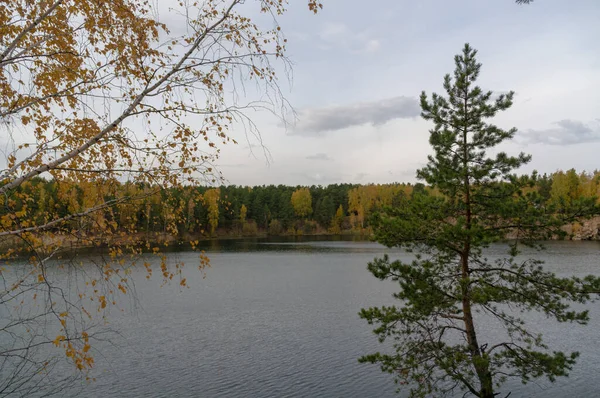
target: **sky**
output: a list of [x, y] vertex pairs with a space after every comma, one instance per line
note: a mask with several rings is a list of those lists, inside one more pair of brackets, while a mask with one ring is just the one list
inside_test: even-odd
[[287, 125], [267, 114], [251, 115], [261, 131], [261, 140], [244, 136], [243, 130], [234, 132], [241, 144], [225, 146], [217, 164], [229, 184], [244, 185], [280, 184], [299, 185], [324, 185], [343, 182], [362, 183], [416, 182], [415, 170], [424, 165], [429, 152], [428, 130], [432, 126], [419, 117], [418, 97], [421, 91], [442, 93], [442, 77], [454, 69], [453, 57], [468, 42], [479, 51], [479, 61], [483, 64], [479, 83], [482, 88], [497, 92], [516, 91], [513, 107], [493, 120], [502, 128], [518, 127], [514, 141], [502, 145], [501, 149], [514, 154], [523, 151], [533, 155], [533, 161], [521, 171], [553, 172], [559, 169], [593, 170], [600, 167], [600, 26], [600, 0], [537, 0], [529, 5], [518, 5], [512, 0], [369, 0], [323, 0], [324, 8], [317, 16], [308, 13], [305, 0], [293, 0], [288, 13], [279, 20], [288, 40], [288, 55], [293, 64], [293, 76], [289, 85], [282, 79], [284, 94], [296, 111], [295, 122]]

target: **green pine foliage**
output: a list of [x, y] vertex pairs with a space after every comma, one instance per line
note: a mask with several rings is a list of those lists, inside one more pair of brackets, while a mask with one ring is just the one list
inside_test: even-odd
[[[455, 60], [455, 74], [445, 76], [443, 85], [446, 96], [421, 94], [422, 117], [434, 125], [429, 135], [433, 151], [425, 167], [417, 171], [417, 177], [434, 189], [416, 191], [377, 213], [372, 219], [376, 240], [389, 247], [401, 247], [415, 254], [411, 262], [393, 261], [387, 256], [374, 260], [367, 267], [376, 278], [397, 281], [400, 290], [393, 296], [400, 301], [398, 306], [363, 309], [359, 315], [375, 327], [380, 341], [393, 340], [394, 352], [366, 355], [359, 361], [379, 364], [383, 370], [392, 373], [400, 385], [409, 390], [411, 397], [446, 396], [458, 393], [484, 398], [508, 394], [500, 388], [507, 378], [516, 378], [524, 382], [541, 377], [554, 381], [556, 377], [568, 375], [578, 355], [550, 350], [539, 335], [529, 329], [524, 312], [538, 311], [557, 321], [584, 324], [588, 321], [588, 311], [570, 309], [571, 303], [586, 303], [596, 298], [600, 288], [600, 278], [592, 276], [584, 278], [561, 278], [545, 270], [541, 261], [519, 257], [519, 246], [524, 244], [540, 250], [539, 241], [562, 235], [561, 225], [599, 213], [595, 198], [581, 196], [567, 203], [548, 201], [548, 192], [535, 188], [548, 182], [535, 173], [530, 176], [518, 176], [514, 172], [532, 158], [522, 153], [514, 157], [497, 150], [498, 145], [514, 137], [516, 129], [505, 130], [490, 123], [490, 119], [511, 106], [514, 93], [495, 95], [475, 85], [482, 65], [476, 61], [476, 51], [467, 44]], [[506, 256], [499, 259], [487, 258], [486, 249], [492, 244], [505, 244]], [[504, 337], [495, 340], [483, 332], [485, 324], [502, 325]]]

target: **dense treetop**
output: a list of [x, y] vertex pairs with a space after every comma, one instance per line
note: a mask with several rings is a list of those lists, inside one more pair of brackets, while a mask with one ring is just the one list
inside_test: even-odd
[[[384, 206], [396, 204], [403, 197], [412, 197], [415, 193], [426, 191], [443, 194], [421, 184], [336, 184], [325, 186], [306, 186], [265, 185], [252, 187], [231, 185], [218, 187], [192, 186], [173, 188], [168, 191], [156, 191], [151, 185], [128, 183], [108, 183], [104, 186], [97, 182], [92, 184], [60, 182], [36, 178], [21, 186], [31, 199], [28, 206], [22, 208], [16, 199], [17, 215], [21, 211], [40, 221], [63, 217], [83, 210], [102, 200], [118, 200], [125, 197], [130, 197], [135, 199], [121, 203], [109, 210], [72, 220], [70, 235], [91, 238], [101, 233], [107, 225], [124, 234], [137, 233], [166, 234], [181, 238], [189, 234], [197, 236], [232, 235], [256, 235], [260, 233], [284, 234], [346, 232], [352, 231], [368, 233], [372, 213]], [[538, 177], [534, 186], [528, 189], [537, 190], [545, 202], [565, 206], [581, 197], [600, 194], [600, 172], [579, 173], [572, 169]], [[304, 210], [294, 210], [294, 194], [303, 201]], [[2, 209], [0, 213], [0, 221], [11, 218], [13, 213]]]

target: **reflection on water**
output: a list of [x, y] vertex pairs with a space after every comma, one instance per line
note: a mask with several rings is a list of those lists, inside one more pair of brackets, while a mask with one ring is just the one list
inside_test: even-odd
[[[357, 316], [359, 308], [393, 303], [394, 284], [375, 280], [366, 269], [367, 262], [386, 251], [393, 257], [409, 258], [405, 253], [370, 242], [335, 238], [304, 238], [268, 240], [264, 239], [218, 240], [203, 242], [201, 248], [209, 252], [211, 264], [205, 279], [190, 266], [186, 274], [191, 289], [182, 291], [176, 286], [160, 287], [159, 280], [145, 281], [143, 273], [134, 275], [140, 307], [111, 317], [111, 326], [122, 333], [122, 337], [100, 346], [95, 375], [98, 380], [76, 396], [95, 397], [117, 396], [132, 397], [395, 397], [395, 387], [390, 376], [382, 373], [376, 367], [357, 363], [358, 356], [386, 348], [379, 345], [369, 326]], [[600, 389], [600, 381], [597, 377], [600, 365], [600, 310], [591, 306], [592, 323], [587, 327], [558, 325], [533, 317], [528, 320], [542, 329], [549, 342], [561, 349], [576, 349], [582, 351], [579, 362], [571, 377], [550, 385], [544, 382], [523, 386], [518, 383], [510, 384], [511, 397], [594, 397]], [[563, 274], [599, 273], [599, 242], [549, 242], [548, 251], [540, 255], [550, 269]], [[169, 254], [172, 258], [193, 264], [198, 254], [184, 251]], [[501, 255], [504, 249], [495, 245], [489, 252], [490, 257]]]
[[290, 251], [319, 251], [323, 252], [330, 251], [371, 251], [375, 252], [380, 251], [385, 247], [369, 241], [365, 237], [357, 236], [348, 236], [332, 235], [330, 236], [291, 236], [260, 238], [230, 239], [217, 239], [202, 241], [199, 244], [198, 248], [211, 252], [225, 252]]

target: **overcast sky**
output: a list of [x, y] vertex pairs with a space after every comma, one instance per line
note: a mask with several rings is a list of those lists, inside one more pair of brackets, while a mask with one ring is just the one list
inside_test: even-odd
[[519, 132], [514, 142], [503, 146], [503, 150], [514, 153], [524, 151], [533, 155], [532, 163], [523, 171], [553, 172], [558, 169], [592, 170], [600, 167], [600, 0], [537, 0], [529, 6], [519, 6], [512, 0], [324, 0], [325, 8], [317, 17], [308, 13], [305, 0], [293, 0], [289, 13], [280, 21], [289, 41], [288, 54], [294, 64], [292, 87], [284, 86], [285, 94], [297, 111], [298, 119], [295, 125], [286, 127], [266, 114], [253, 115], [261, 130], [263, 143], [271, 155], [267, 156], [256, 140], [224, 147], [218, 165], [229, 183], [245, 185], [272, 184], [302, 184], [415, 182], [415, 169], [424, 164], [428, 152], [428, 123], [420, 119], [417, 98], [421, 91], [442, 93], [442, 75], [453, 71], [453, 57], [467, 41], [479, 51], [479, 59], [483, 64], [480, 80], [482, 88], [500, 92], [514, 90], [516, 95], [513, 107], [494, 120], [502, 127], [517, 127]]

